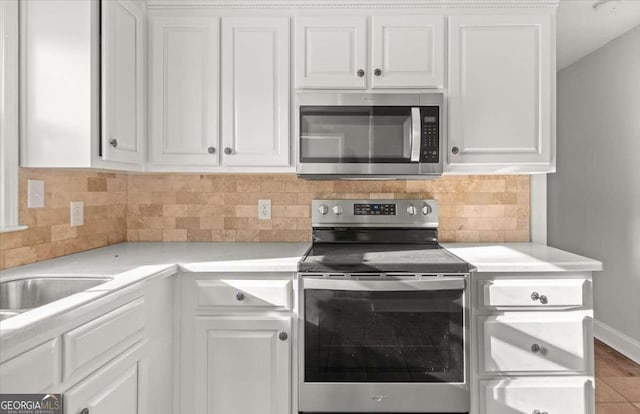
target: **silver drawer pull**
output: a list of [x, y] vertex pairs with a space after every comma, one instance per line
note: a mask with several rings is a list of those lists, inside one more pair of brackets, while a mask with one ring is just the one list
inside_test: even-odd
[[245, 296], [243, 292], [237, 292], [235, 296], [238, 301], [243, 301], [245, 298]]
[[535, 344], [531, 345], [531, 352], [535, 353], [539, 353], [542, 352], [542, 349], [539, 344]]
[[546, 304], [548, 303], [548, 299], [545, 295], [541, 295], [537, 292], [533, 292], [531, 295], [531, 299], [534, 301], [538, 301], [539, 300], [541, 304]]

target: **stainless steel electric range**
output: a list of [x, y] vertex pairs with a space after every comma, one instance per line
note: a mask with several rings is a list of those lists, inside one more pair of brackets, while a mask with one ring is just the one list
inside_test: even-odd
[[470, 409], [468, 377], [468, 283], [469, 265], [438, 245], [438, 203], [434, 200], [315, 200], [312, 205], [313, 244], [300, 264], [299, 412], [307, 413], [468, 413]]

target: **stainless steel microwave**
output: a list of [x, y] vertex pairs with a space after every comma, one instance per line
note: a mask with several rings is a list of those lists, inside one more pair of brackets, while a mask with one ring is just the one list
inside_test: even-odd
[[443, 149], [445, 133], [444, 97], [442, 92], [426, 93], [359, 93], [337, 92], [299, 92], [296, 96], [296, 131], [298, 146], [297, 172], [300, 177], [312, 179], [334, 179], [339, 178], [362, 179], [388, 179], [427, 178], [441, 175], [443, 168]]

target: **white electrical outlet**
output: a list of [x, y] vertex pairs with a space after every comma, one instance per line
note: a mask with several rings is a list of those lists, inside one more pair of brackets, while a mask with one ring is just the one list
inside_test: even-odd
[[72, 201], [70, 204], [70, 227], [81, 226], [84, 224], [84, 201]]
[[27, 184], [28, 188], [27, 207], [30, 208], [40, 208], [44, 207], [45, 184], [43, 180], [28, 180]]
[[270, 220], [271, 218], [271, 200], [269, 199], [267, 200], [258, 200], [258, 218], [261, 220]]

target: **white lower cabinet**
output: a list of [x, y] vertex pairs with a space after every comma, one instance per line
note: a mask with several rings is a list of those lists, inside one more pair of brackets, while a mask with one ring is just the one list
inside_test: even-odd
[[293, 291], [292, 274], [282, 273], [259, 274], [246, 272], [242, 273], [221, 273], [206, 274], [182, 274], [180, 281], [180, 331], [177, 337], [179, 353], [179, 405], [181, 414], [287, 414], [291, 412], [292, 400], [292, 319], [291, 306]]
[[480, 396], [482, 403], [481, 414], [529, 414], [533, 413], [564, 414], [583, 414], [592, 412], [592, 400], [590, 396], [593, 392], [593, 383], [591, 379], [570, 377], [568, 378], [512, 378], [480, 382], [481, 389]]
[[198, 317], [195, 322], [195, 399], [195, 414], [255, 414], [285, 414], [290, 412], [291, 354], [291, 317], [266, 317], [244, 316], [242, 317]]
[[479, 273], [474, 276], [474, 295], [472, 314], [472, 336], [476, 341], [471, 350], [472, 413], [485, 414], [594, 414], [593, 319], [591, 273], [550, 272], [546, 273], [502, 273], [491, 274]]
[[138, 414], [139, 398], [140, 398], [138, 385], [139, 377], [138, 361], [135, 354], [138, 349], [133, 349], [108, 364], [69, 390], [64, 395], [64, 414], [77, 414], [86, 408], [90, 414]]
[[585, 368], [585, 326], [588, 321], [580, 315], [549, 313], [537, 316], [534, 312], [512, 315], [481, 317], [479, 324], [481, 335], [479, 343], [482, 349], [481, 357], [485, 362], [480, 366], [484, 372], [560, 372], [565, 371], [582, 372]]
[[[58, 389], [60, 380], [60, 342], [58, 338], [54, 338], [0, 364], [0, 393], [48, 393]], [[0, 357], [3, 351], [0, 348]]]

